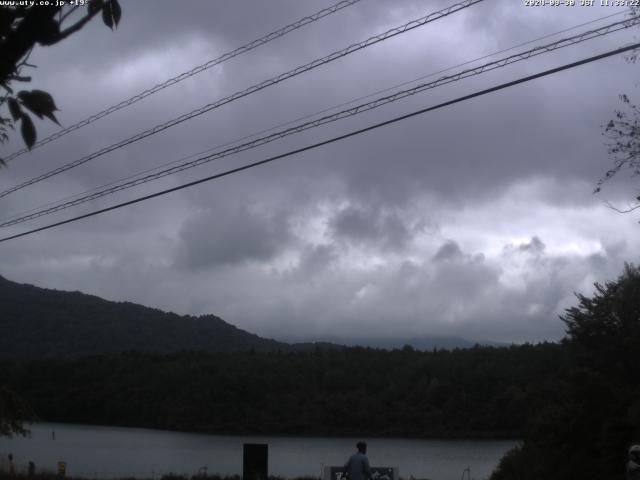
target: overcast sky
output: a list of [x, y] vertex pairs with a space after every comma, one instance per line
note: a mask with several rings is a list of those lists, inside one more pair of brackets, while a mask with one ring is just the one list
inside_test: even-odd
[[[558, 315], [575, 303], [574, 292], [591, 293], [593, 282], [616, 279], [626, 262], [638, 262], [640, 251], [640, 214], [621, 215], [602, 205], [606, 200], [623, 207], [638, 194], [639, 182], [622, 176], [594, 196], [596, 182], [612, 164], [601, 130], [620, 105], [620, 92], [639, 99], [639, 67], [617, 56], [406, 120], [387, 127], [137, 205], [0, 244], [0, 275], [12, 280], [60, 290], [78, 290], [113, 300], [130, 301], [183, 314], [215, 314], [243, 329], [280, 340], [356, 339], [362, 337], [408, 338], [429, 335], [459, 335], [468, 339], [516, 342], [560, 339], [565, 331]], [[545, 43], [624, 18], [625, 8], [596, 6], [528, 7], [523, 0], [489, 0], [266, 89], [0, 200], [1, 219], [42, 205], [468, 61], [611, 14], [621, 14], [538, 42]], [[329, 5], [331, 0], [138, 1], [122, 1], [123, 19], [114, 33], [97, 20], [59, 45], [35, 50], [32, 88], [44, 89], [55, 95], [60, 123], [66, 126], [180, 73]], [[449, 1], [364, 0], [338, 13], [191, 78], [18, 159], [0, 171], [0, 187], [4, 189], [222, 97], [453, 3]], [[2, 237], [77, 215], [296, 148], [504, 82], [632, 43], [639, 35], [636, 27], [417, 95], [391, 105], [44, 218], [2, 230]], [[18, 135], [0, 148], [4, 155], [23, 147]], [[38, 122], [39, 138], [57, 131], [52, 123]], [[502, 53], [471, 65], [503, 57]]]

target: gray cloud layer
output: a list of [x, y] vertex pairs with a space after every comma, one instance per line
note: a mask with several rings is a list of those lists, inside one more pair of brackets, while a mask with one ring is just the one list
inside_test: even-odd
[[[618, 105], [618, 92], [635, 92], [635, 67], [615, 58], [422, 116], [336, 144], [159, 199], [0, 246], [0, 275], [58, 289], [81, 290], [118, 300], [130, 300], [183, 313], [214, 313], [243, 328], [277, 338], [450, 335], [507, 341], [559, 339], [564, 331], [557, 315], [574, 302], [573, 291], [591, 292], [592, 282], [616, 277], [625, 261], [637, 261], [640, 236], [635, 217], [617, 215], [600, 204], [604, 198], [622, 202], [638, 184], [621, 182], [609, 185], [601, 199], [590, 192], [609, 164], [600, 129]], [[234, 103], [0, 201], [1, 217], [212, 147], [355, 98], [615, 11], [601, 8], [529, 9], [516, 2], [492, 0]], [[34, 53], [34, 87], [51, 90], [62, 110], [58, 118], [66, 125], [326, 5], [322, 2], [139, 2], [126, 3], [121, 27], [114, 34], [96, 21], [64, 44]], [[191, 79], [18, 160], [0, 173], [0, 187], [4, 188], [269, 77], [448, 4], [444, 1], [428, 2], [366, 0], [341, 13]], [[252, 161], [617, 46], [630, 40], [635, 32], [626, 32], [422, 94], [400, 103], [102, 200], [55, 217], [60, 219]], [[41, 124], [39, 133], [55, 131], [52, 125]]]

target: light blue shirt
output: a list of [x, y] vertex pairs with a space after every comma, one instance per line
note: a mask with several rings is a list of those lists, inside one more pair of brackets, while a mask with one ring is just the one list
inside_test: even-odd
[[368, 459], [365, 454], [358, 452], [349, 458], [345, 465], [345, 471], [349, 478], [349, 480], [368, 480], [371, 476], [370, 466]]

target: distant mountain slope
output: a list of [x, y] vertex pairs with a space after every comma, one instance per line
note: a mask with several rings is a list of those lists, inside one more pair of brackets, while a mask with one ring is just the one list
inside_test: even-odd
[[[115, 302], [79, 292], [61, 291], [12, 282], [0, 276], [0, 359], [30, 359], [65, 358], [132, 351], [162, 353], [186, 351], [219, 352], [255, 351], [259, 352], [280, 350], [284, 352], [312, 351], [317, 348], [330, 349], [342, 349], [344, 345], [370, 347], [390, 350], [409, 345], [418, 350], [469, 348], [475, 344], [460, 337], [426, 336], [402, 339], [356, 338], [349, 339], [333, 337], [314, 342], [293, 340], [289, 343], [263, 338], [238, 328], [213, 315], [183, 316], [128, 302]], [[494, 342], [479, 342], [484, 345], [501, 346]]]
[[[324, 336], [316, 340], [316, 345], [326, 344], [331, 345], [339, 344], [348, 347], [366, 347], [387, 350], [402, 349], [406, 347], [410, 347], [419, 351], [444, 350], [463, 349], [472, 348], [477, 345], [481, 346], [508, 347], [510, 344], [491, 341], [471, 341], [459, 336], [422, 335], [413, 337], [397, 337], [391, 336], [387, 338], [373, 337], [351, 337], [347, 338], [332, 336]], [[290, 337], [284, 337], [282, 340], [294, 345], [302, 345], [300, 338]]]
[[[403, 338], [392, 337], [385, 339], [374, 338], [366, 339], [359, 339], [357, 344], [362, 345], [367, 345], [374, 348], [380, 348], [389, 350], [402, 348], [405, 346], [409, 346], [417, 350], [423, 351], [427, 351], [435, 349], [446, 349], [444, 350], [471, 348], [476, 345], [500, 347], [510, 345], [504, 343], [489, 341], [471, 341], [459, 336], [448, 336], [425, 335], [414, 337], [401, 337]], [[356, 344], [356, 341], [350, 342], [346, 345]], [[327, 341], [332, 341], [328, 338]]]
[[33, 359], [80, 356], [130, 351], [168, 353], [186, 350], [215, 352], [248, 351], [298, 350], [314, 346], [295, 346], [260, 337], [240, 329], [213, 315], [199, 316], [183, 316], [127, 302], [114, 302], [78, 292], [68, 292], [41, 288], [30, 285], [12, 282], [0, 276], [0, 358]]

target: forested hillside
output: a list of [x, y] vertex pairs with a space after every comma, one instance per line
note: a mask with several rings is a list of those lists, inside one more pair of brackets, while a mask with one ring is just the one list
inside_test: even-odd
[[290, 348], [287, 344], [263, 338], [240, 329], [213, 315], [199, 316], [183, 316], [127, 302], [113, 302], [78, 292], [65, 292], [16, 283], [0, 277], [0, 303], [2, 310], [0, 317], [0, 358], [23, 359], [70, 357], [130, 351], [166, 353], [184, 351], [268, 351]]
[[9, 387], [21, 393], [42, 420], [214, 432], [394, 436], [429, 437], [517, 437], [522, 435], [526, 422], [556, 395], [555, 373], [565, 364], [565, 350], [554, 343], [505, 348], [482, 347], [453, 351], [419, 352], [409, 348], [391, 351], [358, 348], [335, 351], [319, 350], [308, 353], [250, 353], [208, 354], [184, 353], [171, 355], [125, 354], [76, 360], [26, 363], [4, 362], [0, 364]]
[[475, 344], [460, 337], [440, 337], [427, 335], [416, 338], [388, 339], [373, 338], [345, 339], [336, 337], [326, 341], [307, 343], [290, 343], [264, 338], [238, 328], [214, 315], [192, 316], [176, 314], [128, 302], [115, 302], [79, 292], [60, 291], [12, 282], [0, 276], [0, 300], [2, 307], [0, 318], [0, 358], [14, 359], [74, 358], [90, 355], [126, 352], [173, 353], [185, 351], [219, 352], [254, 351], [258, 352], [281, 351], [309, 351], [318, 347], [334, 349], [342, 348], [343, 342], [353, 345], [373, 346], [390, 349], [408, 344], [420, 349], [470, 347]]

